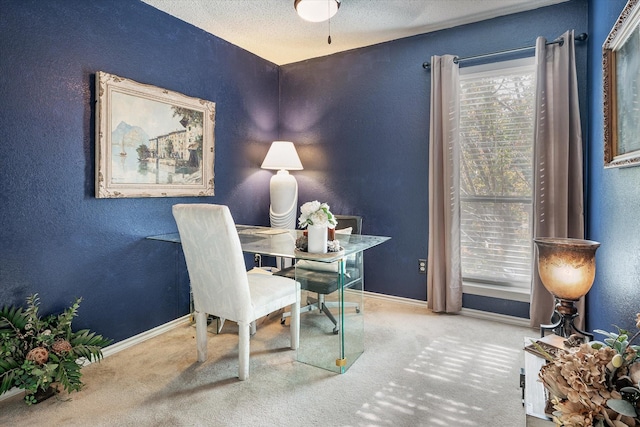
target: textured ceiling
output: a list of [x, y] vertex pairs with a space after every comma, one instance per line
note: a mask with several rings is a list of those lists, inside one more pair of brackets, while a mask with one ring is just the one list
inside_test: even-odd
[[[141, 0], [146, 3], [276, 64], [281, 65], [410, 36], [420, 34], [558, 3], [567, 0], [342, 0], [339, 11], [330, 22], [312, 23], [303, 20], [296, 15], [293, 5], [294, 0]], [[326, 43], [330, 31], [332, 44]]]

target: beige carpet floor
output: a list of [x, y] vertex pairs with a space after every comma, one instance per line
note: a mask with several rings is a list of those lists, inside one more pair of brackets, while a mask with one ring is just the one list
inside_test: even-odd
[[[537, 333], [527, 328], [457, 315], [437, 315], [417, 305], [365, 297], [365, 351], [343, 375], [296, 362], [296, 352], [288, 348], [289, 328], [280, 324], [278, 314], [262, 319], [251, 341], [250, 379], [242, 383], [237, 378], [237, 326], [227, 321], [220, 335], [209, 334], [209, 359], [203, 363], [196, 363], [194, 326], [184, 325], [83, 368], [84, 389], [78, 393], [60, 395], [33, 406], [26, 406], [19, 395], [0, 402], [0, 426], [265, 426], [501, 426], [512, 427], [525, 426], [518, 374], [523, 364], [523, 338]], [[302, 316], [317, 316], [313, 312]]]

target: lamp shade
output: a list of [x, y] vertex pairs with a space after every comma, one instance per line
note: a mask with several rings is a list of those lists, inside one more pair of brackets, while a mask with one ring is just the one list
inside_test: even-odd
[[320, 22], [328, 20], [335, 15], [340, 5], [340, 0], [294, 0], [294, 7], [301, 18], [307, 21], [314, 22]]
[[303, 167], [293, 143], [288, 141], [274, 141], [269, 149], [261, 166], [262, 169], [283, 170], [302, 170]]
[[595, 252], [601, 243], [587, 240], [564, 238], [534, 238], [538, 251], [538, 271], [542, 282], [546, 289], [557, 298], [567, 300], [575, 301], [587, 294], [593, 283], [595, 276]]

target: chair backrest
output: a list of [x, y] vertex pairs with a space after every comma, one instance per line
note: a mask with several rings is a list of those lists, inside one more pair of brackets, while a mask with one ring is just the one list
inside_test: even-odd
[[362, 217], [353, 215], [335, 215], [337, 222], [336, 230], [344, 229], [345, 228], [352, 227], [352, 234], [361, 234], [362, 226]]
[[[352, 227], [351, 234], [362, 234], [362, 217], [354, 215], [335, 215], [337, 221], [336, 230], [339, 230], [350, 227]], [[361, 251], [357, 254], [352, 254], [347, 257], [347, 266], [356, 266], [362, 268], [363, 255]]]
[[204, 312], [234, 321], [250, 321], [254, 316], [245, 264], [240, 242], [233, 218], [227, 206], [207, 204], [176, 204], [172, 209], [178, 228], [192, 288], [194, 307], [196, 311]]

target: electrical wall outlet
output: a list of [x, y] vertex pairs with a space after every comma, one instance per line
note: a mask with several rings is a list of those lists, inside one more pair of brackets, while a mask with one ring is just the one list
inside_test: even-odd
[[261, 267], [262, 262], [261, 261], [261, 254], [254, 254], [254, 262], [255, 266], [260, 267]]
[[418, 261], [418, 265], [419, 273], [422, 274], [426, 274], [427, 259], [419, 259]]

